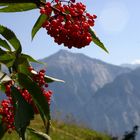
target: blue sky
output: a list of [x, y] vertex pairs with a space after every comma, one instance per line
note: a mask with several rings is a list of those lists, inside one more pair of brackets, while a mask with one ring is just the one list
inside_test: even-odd
[[140, 0], [82, 0], [80, 1], [85, 3], [89, 12], [97, 15], [98, 18], [96, 20], [94, 29], [106, 47], [109, 51], [109, 55], [92, 43], [88, 46], [82, 49], [68, 49], [58, 45], [54, 43], [52, 38], [48, 36], [45, 30], [42, 28], [32, 42], [31, 39], [31, 30], [33, 26], [39, 15], [39, 10], [34, 10], [26, 12], [18, 13], [0, 13], [0, 24], [6, 25], [9, 28], [13, 30], [21, 41], [23, 47], [23, 51], [31, 55], [37, 59], [46, 57], [56, 52], [61, 49], [65, 49], [74, 52], [83, 53], [93, 58], [101, 59], [103, 61], [118, 65], [124, 63], [131, 63], [140, 62], [140, 24]]

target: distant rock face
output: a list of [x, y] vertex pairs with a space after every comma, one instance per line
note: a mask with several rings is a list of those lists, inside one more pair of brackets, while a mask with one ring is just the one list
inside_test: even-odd
[[46, 62], [48, 67], [47, 70], [47, 74], [64, 80], [65, 84], [60, 83], [56, 83], [52, 84], [50, 88], [53, 89], [54, 93], [53, 104], [53, 108], [65, 113], [61, 113], [64, 114], [70, 114], [70, 113], [77, 118], [77, 116], [81, 115], [85, 111], [83, 109], [85, 105], [89, 102], [91, 98], [93, 98], [97, 90], [101, 88], [106, 84], [112, 82], [116, 76], [120, 75], [121, 73], [125, 73], [131, 70], [128, 70], [130, 69], [119, 67], [114, 65], [108, 64], [99, 60], [90, 58], [82, 54], [77, 54], [71, 53], [67, 51], [62, 50], [57, 53], [45, 59], [44, 59], [40, 61]]
[[[94, 128], [101, 131], [106, 131], [113, 134], [118, 134], [122, 133], [127, 130], [131, 129], [134, 125], [140, 125], [140, 69], [137, 69], [129, 73], [120, 75], [111, 83], [107, 84], [96, 92], [95, 96], [90, 100], [90, 104], [87, 104], [86, 109], [86, 114], [88, 114], [88, 120], [85, 120], [91, 128]], [[140, 137], [139, 135], [138, 140]], [[98, 124], [100, 123], [101, 125]]]
[[121, 64], [122, 67], [129, 68], [133, 70], [140, 67], [140, 64]]
[[130, 69], [108, 64], [99, 60], [90, 58], [82, 54], [76, 54], [61, 50], [57, 53], [45, 59], [40, 61], [46, 62], [48, 66], [47, 70], [47, 74], [64, 80], [66, 84], [60, 83], [54, 83], [50, 85], [50, 89], [54, 91], [52, 106], [53, 114], [56, 118], [64, 119], [68, 115], [76, 121], [76, 122], [81, 123], [87, 126], [100, 131], [105, 131], [111, 133], [119, 134], [124, 132], [128, 128], [132, 128], [135, 122], [140, 121], [139, 117], [139, 113], [134, 109], [138, 104], [133, 105], [131, 101], [134, 94], [132, 94], [133, 90], [134, 90], [135, 84], [131, 82], [127, 76], [130, 72]]

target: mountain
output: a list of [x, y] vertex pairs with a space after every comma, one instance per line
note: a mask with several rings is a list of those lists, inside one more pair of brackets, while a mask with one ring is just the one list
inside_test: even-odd
[[48, 67], [46, 71], [47, 74], [57, 78], [63, 79], [66, 83], [55, 83], [50, 85], [50, 90], [51, 88], [54, 92], [53, 101], [53, 106], [52, 104], [53, 111], [56, 111], [61, 112], [62, 117], [63, 115], [70, 114], [75, 118], [79, 118], [79, 115], [85, 117], [83, 108], [84, 108], [87, 103], [91, 100], [89, 99], [93, 98], [97, 90], [101, 88], [106, 84], [112, 82], [118, 75], [131, 71], [127, 68], [124, 68], [106, 63], [102, 61], [95, 59], [93, 59], [82, 54], [75, 53], [71, 53], [67, 51], [63, 50], [62, 50], [47, 58], [41, 60], [42, 62], [46, 62]]
[[[135, 125], [140, 125], [140, 68], [137, 68], [137, 69], [129, 73], [119, 75], [112, 83], [107, 84], [97, 91], [93, 98], [92, 98], [86, 106], [85, 113], [88, 114], [88, 120], [84, 121], [92, 128], [102, 131], [106, 131], [113, 134], [118, 134], [122, 133], [126, 130], [132, 129], [131, 128]], [[139, 140], [140, 138], [140, 134], [138, 138]]]
[[121, 64], [122, 67], [129, 68], [133, 70], [140, 67], [140, 64]]

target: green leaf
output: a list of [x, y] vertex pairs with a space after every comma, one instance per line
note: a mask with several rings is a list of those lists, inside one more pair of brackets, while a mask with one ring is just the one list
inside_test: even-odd
[[28, 75], [31, 75], [31, 73], [30, 73], [28, 68], [30, 68], [24, 64], [19, 64], [18, 67], [18, 72], [21, 73]]
[[5, 3], [1, 3], [0, 1], [0, 6], [4, 6], [8, 4]]
[[0, 90], [3, 91], [1, 92], [5, 94], [5, 90], [6, 90], [4, 83], [0, 83]]
[[30, 122], [30, 119], [31, 121], [34, 117], [34, 112], [32, 106], [28, 103], [26, 101], [21, 94], [18, 89], [13, 86], [11, 88], [12, 95], [11, 93], [14, 104], [15, 108], [14, 121], [17, 133], [18, 132], [20, 136], [20, 137], [24, 138], [25, 131]]
[[31, 10], [37, 8], [37, 5], [34, 3], [12, 3], [14, 4], [8, 4], [3, 6], [5, 7], [0, 8], [0, 12], [21, 12]]
[[31, 128], [27, 128], [27, 129], [29, 133], [30, 134], [31, 134], [37, 137], [38, 140], [51, 140], [50, 136], [48, 136], [48, 135], [44, 133]]
[[42, 0], [40, 1], [46, 2], [46, 0]]
[[15, 59], [15, 56], [9, 53], [1, 55], [0, 56], [0, 61], [6, 60], [10, 60]]
[[18, 68], [18, 65], [23, 64], [28, 67], [30, 66], [28, 59], [23, 56], [22, 55], [21, 53], [16, 59], [15, 62], [16, 67]]
[[13, 66], [14, 62], [14, 60], [12, 59], [8, 60], [5, 60], [1, 62], [0, 63], [1, 63], [8, 67], [9, 68]]
[[[1, 4], [4, 5], [16, 3], [39, 3], [41, 1], [39, 0], [0, 0], [0, 6]], [[43, 1], [45, 0], [41, 0]]]
[[43, 23], [47, 20], [47, 16], [45, 14], [41, 14], [43, 15], [40, 15], [33, 28], [32, 29], [32, 40], [36, 34], [42, 26]]
[[2, 116], [0, 114], [0, 139], [2, 139], [6, 131], [6, 127], [2, 122]]
[[45, 80], [47, 83], [56, 82], [61, 82], [65, 83], [65, 81], [58, 79], [45, 75]]
[[[21, 67], [23, 68], [23, 65], [25, 67], [29, 67], [30, 65], [27, 59], [28, 58], [23, 57], [21, 53], [19, 56], [18, 54], [18, 56], [15, 60], [13, 66], [13, 70], [20, 72], [18, 71], [25, 71], [23, 70], [25, 69], [22, 70]], [[29, 73], [28, 72], [28, 74], [29, 74]]]
[[22, 57], [26, 58], [29, 62], [33, 62], [41, 64], [46, 65], [45, 63], [41, 62], [40, 62], [36, 60], [32, 57], [29, 55], [25, 54], [21, 54], [22, 56]]
[[7, 52], [0, 48], [0, 55], [6, 54]]
[[109, 53], [107, 49], [106, 49], [104, 45], [96, 35], [94, 31], [90, 28], [89, 30], [89, 34], [90, 33], [92, 37], [92, 41], [98, 46], [106, 52]]
[[44, 113], [44, 117], [45, 115], [47, 119], [50, 120], [50, 111], [48, 103], [42, 92], [40, 88], [36, 83], [37, 82], [35, 82], [28, 76], [22, 73], [18, 73], [18, 80], [20, 85], [21, 85], [28, 90], [30, 94], [31, 94], [36, 105], [43, 115]]
[[17, 38], [15, 34], [13, 33], [15, 32], [13, 32], [9, 29], [1, 25], [0, 26], [0, 34], [14, 47], [12, 48], [16, 48], [14, 49], [18, 52], [16, 53], [21, 53], [22, 50], [20, 42]]
[[15, 3], [35, 3], [39, 1], [40, 0], [0, 0], [0, 3], [7, 3], [5, 4], [9, 3], [7, 4], [12, 3], [10, 4]]
[[[12, 67], [15, 60], [15, 56], [11, 54], [8, 53], [0, 55], [0, 63], [1, 63], [7, 66], [8, 67]], [[1, 54], [1, 53], [0, 52], [0, 54]]]
[[2, 116], [0, 114], [0, 125], [2, 122]]
[[9, 45], [6, 40], [4, 40], [0, 38], [0, 46], [1, 46], [6, 49], [10, 51], [11, 51], [11, 49]]

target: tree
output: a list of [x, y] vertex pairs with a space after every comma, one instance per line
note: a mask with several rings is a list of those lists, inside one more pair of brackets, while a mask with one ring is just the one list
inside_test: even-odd
[[134, 126], [132, 131], [131, 132], [127, 132], [124, 134], [124, 138], [121, 140], [135, 140], [135, 136], [136, 137], [139, 126], [135, 125], [137, 126]]
[[[27, 128], [30, 123], [30, 120], [34, 119], [35, 114], [39, 113], [44, 123], [46, 134], [37, 131], [31, 128], [28, 128], [28, 131], [35, 134], [41, 138], [46, 139], [52, 139], [49, 137], [50, 119], [50, 103], [52, 92], [53, 91], [47, 90], [48, 84], [55, 81], [60, 82], [64, 81], [45, 75], [45, 70], [35, 71], [33, 67], [31, 66], [31, 62], [41, 63], [36, 60], [27, 54], [22, 54], [22, 46], [19, 40], [16, 36], [13, 31], [2, 25], [0, 25], [0, 36], [1, 34], [0, 43], [0, 90], [6, 94], [7, 98], [1, 102], [0, 113], [0, 137], [2, 137], [7, 130], [10, 134], [14, 128], [19, 135], [20, 139], [25, 140], [25, 133]], [[73, 47], [78, 48], [86, 47], [88, 45], [93, 41], [94, 43], [105, 51], [108, 52], [104, 45], [95, 34], [93, 30], [94, 22], [97, 17], [96, 15], [92, 15], [86, 12], [86, 6], [81, 3], [76, 3], [75, 0], [52, 0], [51, 2], [47, 2], [44, 0], [0, 0], [0, 12], [21, 12], [25, 11], [40, 8], [40, 15], [35, 24], [32, 30], [32, 40], [41, 27], [45, 28], [50, 36], [54, 38], [54, 40], [58, 45], [62, 44], [69, 48]], [[3, 65], [8, 69], [7, 73], [3, 71]]]

